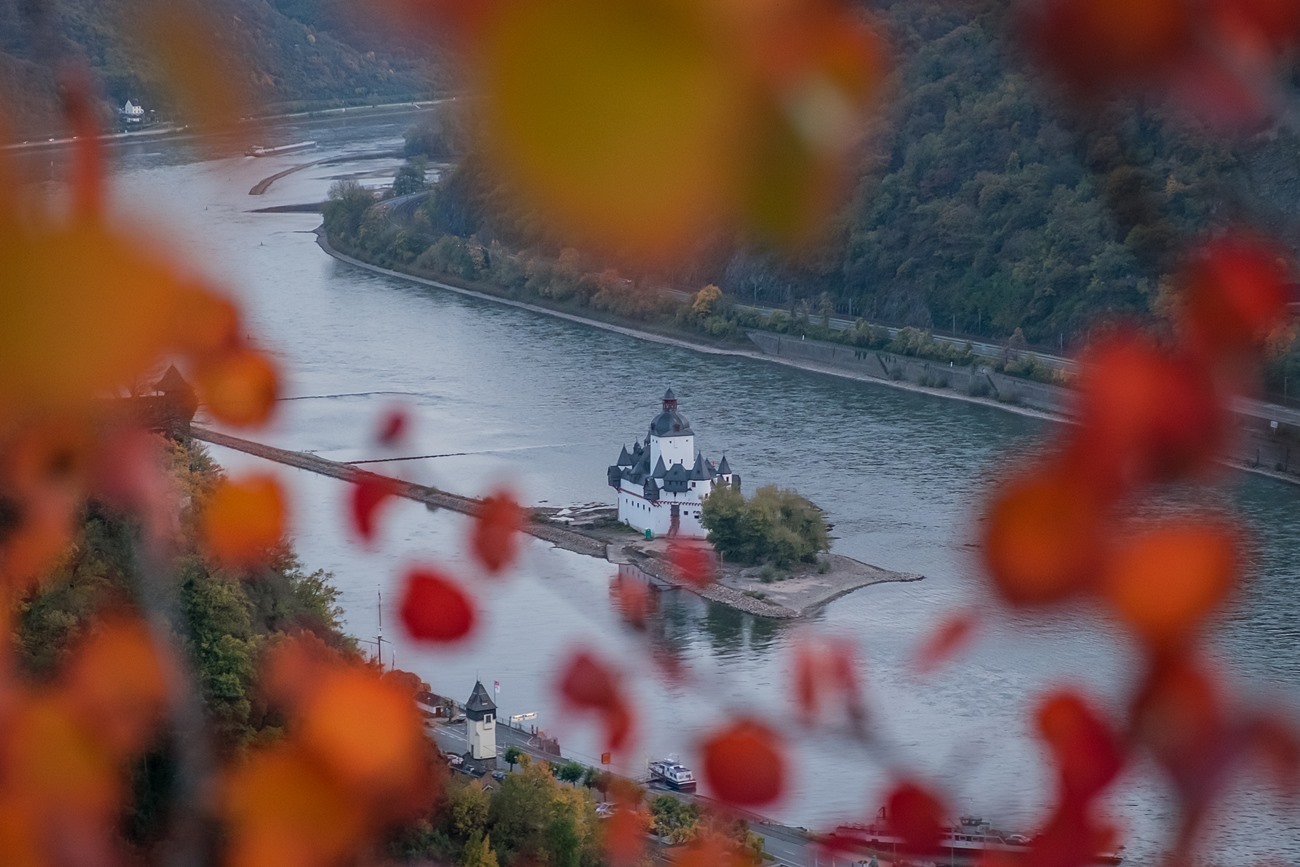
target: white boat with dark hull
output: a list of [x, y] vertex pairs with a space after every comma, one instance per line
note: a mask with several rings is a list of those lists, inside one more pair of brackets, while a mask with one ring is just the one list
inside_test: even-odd
[[[1013, 863], [1018, 863], [1031, 852], [1033, 839], [1022, 834], [1003, 831], [992, 827], [991, 823], [978, 817], [964, 816], [956, 823], [945, 829], [939, 846], [930, 852], [910, 853], [908, 857], [919, 857], [939, 865], [962, 867], [978, 864], [986, 856], [995, 853], [1004, 856]], [[905, 841], [891, 827], [882, 810], [875, 823], [867, 824], [846, 824], [836, 827], [826, 842], [836, 849], [885, 855], [905, 853]], [[1089, 863], [1095, 865], [1119, 865], [1123, 857], [1116, 853], [1097, 853]]]
[[649, 773], [652, 780], [660, 782], [675, 790], [686, 792], [694, 792], [698, 784], [691, 770], [670, 757], [664, 760], [650, 762]]

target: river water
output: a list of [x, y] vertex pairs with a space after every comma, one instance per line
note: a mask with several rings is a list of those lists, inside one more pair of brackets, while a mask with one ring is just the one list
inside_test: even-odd
[[[730, 714], [753, 713], [772, 723], [787, 740], [794, 776], [786, 798], [769, 813], [810, 828], [871, 816], [896, 769], [934, 780], [949, 791], [953, 812], [982, 814], [1012, 828], [1040, 820], [1051, 789], [1044, 758], [1025, 721], [1038, 695], [1057, 683], [1082, 686], [1110, 707], [1132, 668], [1121, 639], [1085, 616], [1048, 623], [993, 617], [970, 651], [942, 673], [918, 679], [908, 665], [919, 643], [947, 613], [984, 599], [971, 548], [978, 505], [997, 484], [1002, 466], [1040, 448], [1052, 425], [997, 409], [646, 342], [361, 271], [329, 259], [314, 243], [315, 215], [250, 213], [253, 208], [319, 200], [339, 176], [391, 173], [393, 160], [312, 167], [278, 181], [260, 198], [247, 193], [259, 179], [308, 159], [399, 143], [410, 116], [286, 126], [267, 145], [312, 138], [322, 143], [312, 154], [259, 159], [203, 156], [176, 144], [142, 142], [116, 149], [115, 193], [119, 208], [152, 226], [156, 243], [175, 244], [244, 301], [250, 334], [274, 349], [284, 368], [286, 397], [274, 426], [254, 438], [343, 460], [385, 457], [370, 444], [377, 415], [393, 405], [407, 408], [415, 424], [402, 454], [444, 456], [381, 466], [460, 493], [479, 494], [506, 483], [531, 503], [613, 502], [603, 476], [622, 444], [641, 436], [665, 387], [674, 388], [707, 456], [725, 454], [750, 491], [766, 482], [796, 487], [826, 509], [835, 526], [834, 550], [884, 567], [925, 574], [922, 582], [865, 588], [838, 600], [799, 627], [757, 620], [676, 592], [665, 594], [653, 628], [664, 646], [655, 652], [620, 624], [607, 601], [613, 566], [528, 540], [521, 565], [504, 579], [486, 578], [462, 554], [467, 519], [403, 502], [384, 512], [380, 544], [368, 549], [353, 540], [344, 517], [344, 488], [336, 481], [277, 467], [295, 493], [295, 544], [306, 567], [332, 570], [351, 634], [369, 640], [380, 630], [378, 596], [382, 591], [385, 650], [440, 691], [467, 698], [475, 678], [501, 682], [500, 715], [529, 712], [574, 755], [591, 758], [599, 749], [590, 725], [559, 713], [554, 674], [573, 646], [594, 646], [620, 664], [638, 701], [639, 739], [624, 769], [673, 751], [690, 765], [701, 734]], [[1250, 583], [1223, 624], [1213, 654], [1256, 692], [1293, 697], [1300, 684], [1296, 487], [1236, 473], [1225, 478], [1209, 498], [1230, 501], [1255, 536]], [[880, 746], [869, 750], [841, 737], [832, 723], [811, 729], [798, 724], [787, 673], [788, 652], [802, 629], [854, 639], [861, 651], [861, 672]], [[473, 640], [451, 651], [425, 649], [402, 639], [392, 612], [400, 569], [417, 561], [441, 564], [481, 587], [482, 623]], [[1215, 863], [1248, 863], [1267, 856], [1289, 864], [1300, 861], [1298, 817], [1279, 810], [1249, 782], [1234, 800], [1239, 806], [1207, 847]], [[1123, 783], [1110, 806], [1126, 832], [1130, 863], [1150, 864], [1170, 826], [1173, 808], [1154, 774], [1144, 767]], [[661, 677], [655, 653], [673, 655], [687, 671], [680, 680]], [[260, 462], [216, 448], [215, 456], [235, 473]], [[30, 157], [35, 171], [58, 174], [58, 157]]]

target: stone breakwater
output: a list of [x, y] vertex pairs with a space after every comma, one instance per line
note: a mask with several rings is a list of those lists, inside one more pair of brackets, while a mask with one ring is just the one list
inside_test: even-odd
[[[191, 436], [201, 441], [247, 453], [267, 460], [349, 482], [378, 475], [349, 464], [330, 460], [313, 454], [282, 449], [216, 431], [196, 425], [192, 427]], [[476, 498], [459, 495], [436, 488], [389, 477], [382, 477], [393, 483], [395, 495], [431, 506], [473, 516], [478, 514], [482, 502]], [[604, 556], [605, 542], [549, 523], [529, 520], [523, 528], [527, 533], [570, 551], [591, 556]]]

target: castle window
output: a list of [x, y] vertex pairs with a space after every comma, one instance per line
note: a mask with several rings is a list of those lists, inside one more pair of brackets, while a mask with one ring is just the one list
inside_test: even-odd
[[484, 724], [491, 724], [493, 721], [493, 715], [490, 713], [486, 713], [484, 719]]

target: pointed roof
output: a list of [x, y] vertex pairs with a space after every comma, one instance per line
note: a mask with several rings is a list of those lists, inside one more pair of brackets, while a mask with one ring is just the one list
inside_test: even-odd
[[624, 467], [629, 467], [633, 465], [633, 460], [626, 447], [627, 446], [623, 446], [615, 466]]
[[470, 697], [465, 704], [465, 708], [467, 712], [483, 712], [496, 710], [496, 705], [489, 696], [481, 681], [476, 681], [475, 685]]
[[182, 392], [191, 390], [190, 386], [174, 365], [170, 365], [159, 380], [154, 386], [155, 391], [163, 393], [180, 391]]
[[722, 457], [717, 469], [718, 474], [725, 475], [732, 473], [725, 454]]
[[671, 388], [668, 388], [663, 396], [662, 400], [667, 401], [672, 400], [676, 400], [676, 397], [674, 393]]
[[654, 477], [660, 478], [665, 477], [668, 471], [661, 455], [658, 460], [653, 473]]
[[694, 480], [706, 480], [710, 477], [706, 469], [703, 458], [701, 453], [697, 451], [695, 463], [691, 471], [690, 478]]

